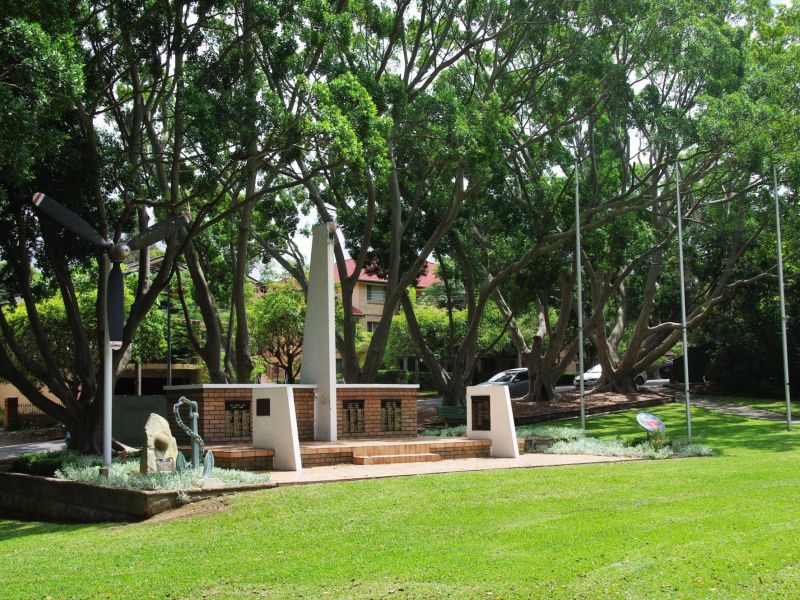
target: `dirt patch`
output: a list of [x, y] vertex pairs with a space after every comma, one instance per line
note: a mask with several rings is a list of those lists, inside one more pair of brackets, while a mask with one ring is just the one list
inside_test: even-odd
[[[543, 421], [565, 417], [580, 410], [580, 397], [578, 391], [561, 392], [557, 398], [549, 402], [525, 402], [521, 400], [512, 400], [512, 408], [515, 420], [520, 424]], [[645, 390], [635, 393], [625, 394], [609, 392], [585, 395], [585, 407], [587, 412], [602, 412], [623, 409], [632, 404], [647, 403], [654, 403], [671, 400], [671, 396], [650, 390]], [[443, 426], [446, 422], [436, 414], [436, 407], [419, 407], [418, 412], [418, 425], [420, 429]]]
[[7, 430], [0, 428], [0, 447], [10, 446], [12, 445], [45, 441], [52, 440], [64, 439], [65, 435], [65, 429], [61, 426], [56, 426], [46, 428], [32, 429]]
[[214, 514], [227, 510], [230, 505], [226, 499], [218, 497], [187, 504], [181, 507], [163, 512], [141, 522], [122, 526], [120, 527], [130, 527], [145, 524], [156, 524], [170, 521]]

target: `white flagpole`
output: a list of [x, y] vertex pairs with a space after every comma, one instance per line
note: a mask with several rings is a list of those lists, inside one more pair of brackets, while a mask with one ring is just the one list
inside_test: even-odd
[[[104, 369], [103, 382], [103, 438], [102, 442], [103, 460], [103, 473], [107, 476], [112, 460], [112, 411], [113, 387], [113, 352], [110, 341], [109, 334], [108, 311], [108, 298], [106, 297], [104, 308], [104, 344], [103, 365]], [[107, 295], [108, 285], [108, 278], [111, 268], [110, 259], [106, 256], [104, 260], [104, 266], [106, 281], [105, 289]]]
[[788, 361], [787, 334], [787, 321], [785, 303], [784, 280], [782, 249], [782, 240], [780, 214], [780, 207], [778, 194], [777, 175], [777, 168], [773, 164], [773, 177], [776, 225], [777, 237], [777, 255], [781, 321], [782, 345], [783, 372], [784, 378], [786, 410], [787, 430], [791, 430], [792, 419], [791, 412], [790, 387]]
[[579, 340], [578, 353], [580, 413], [580, 424], [581, 430], [585, 430], [585, 396], [584, 373], [584, 348], [582, 302], [582, 272], [581, 249], [580, 217], [579, 194], [579, 174], [578, 165], [577, 148], [576, 146], [575, 168], [574, 172], [575, 180], [575, 213], [576, 235], [576, 274], [577, 296], [578, 336]]
[[680, 190], [680, 184], [678, 163], [676, 161], [675, 168], [676, 190], [677, 218], [679, 247], [680, 298], [681, 300], [681, 317], [683, 352], [683, 362], [687, 433], [687, 437], [690, 442], [692, 437], [691, 422], [691, 412], [688, 357], [687, 326], [686, 311], [684, 267], [682, 213]]

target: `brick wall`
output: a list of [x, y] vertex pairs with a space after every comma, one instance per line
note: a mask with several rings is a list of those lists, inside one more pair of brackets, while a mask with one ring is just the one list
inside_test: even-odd
[[314, 441], [314, 407], [315, 389], [305, 388], [293, 388], [297, 426], [299, 441]]
[[[417, 435], [417, 404], [418, 388], [384, 388], [376, 387], [337, 387], [337, 429], [338, 439], [412, 437]], [[352, 400], [358, 400], [363, 401], [363, 432], [346, 433], [344, 429], [344, 411], [345, 403]], [[382, 423], [381, 400], [399, 400], [401, 405], [400, 431], [384, 431]]]
[[[418, 392], [417, 388], [387, 388], [376, 386], [372, 387], [338, 387], [337, 392], [337, 426], [339, 439], [414, 437], [417, 432], [417, 409], [416, 405]], [[252, 403], [252, 388], [239, 388], [232, 386], [223, 388], [206, 388], [167, 390], [167, 417], [173, 434], [181, 445], [190, 444], [188, 436], [177, 426], [172, 410], [173, 405], [182, 396], [198, 402], [200, 417], [198, 427], [200, 435], [207, 444], [216, 444], [230, 442], [247, 442], [252, 440], [251, 428], [248, 424], [246, 436], [232, 437], [226, 433], [226, 402]], [[314, 406], [315, 388], [293, 388], [299, 441], [312, 441], [314, 437]], [[363, 432], [344, 433], [343, 407], [345, 402], [351, 400], [363, 400]], [[381, 400], [400, 401], [399, 431], [387, 431], [383, 429]], [[188, 416], [188, 408], [184, 407], [180, 413], [187, 426], [191, 426]]]

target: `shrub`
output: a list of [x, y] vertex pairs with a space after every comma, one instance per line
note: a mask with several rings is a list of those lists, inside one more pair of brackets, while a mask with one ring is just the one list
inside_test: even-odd
[[659, 440], [653, 443], [647, 441], [640, 438], [623, 440], [622, 439], [604, 440], [586, 437], [570, 440], [559, 441], [551, 448], [544, 451], [554, 454], [589, 454], [601, 456], [660, 459], [697, 456], [713, 456], [713, 451], [710, 447], [698, 444], [690, 444], [685, 441], [671, 442], [663, 433]]
[[517, 436], [521, 438], [527, 437], [538, 436], [567, 441], [578, 439], [585, 437], [585, 433], [579, 429], [570, 427], [558, 426], [530, 425], [516, 427]]
[[584, 437], [584, 438], [567, 441], [559, 441], [546, 452], [553, 454], [577, 454], [616, 457], [662, 459], [671, 457], [672, 453], [670, 448], [655, 449], [648, 444], [641, 444], [634, 446], [626, 446], [619, 440], [601, 440], [596, 438]]
[[691, 443], [686, 440], [676, 440], [678, 441], [673, 441], [671, 446], [674, 456], [682, 458], [689, 457], [711, 456], [714, 454], [713, 449], [706, 445]]
[[557, 386], [561, 386], [572, 385], [575, 377], [578, 373], [570, 372], [571, 373], [564, 372], [559, 378], [556, 383]]
[[[11, 471], [19, 473], [49, 477], [54, 476], [57, 470], [67, 464], [75, 464], [84, 462], [84, 458], [74, 451], [70, 450], [65, 450], [54, 452], [45, 452], [24, 454], [14, 460], [11, 466]], [[102, 462], [99, 458], [95, 457], [97, 465], [102, 464]]]
[[433, 388], [433, 377], [429, 371], [422, 371], [418, 373], [418, 382], [421, 388]]
[[376, 383], [391, 384], [409, 384], [411, 373], [408, 372], [401, 369], [385, 369], [377, 371]]
[[466, 435], [466, 425], [460, 425], [458, 426], [426, 429], [421, 432], [421, 435], [426, 436], [453, 437], [460, 437]]
[[[65, 464], [54, 474], [61, 479], [86, 482], [101, 486], [140, 490], [183, 490], [202, 487], [202, 469], [190, 469], [180, 472], [139, 474], [139, 460], [114, 461], [109, 469], [108, 477], [101, 476], [97, 463], [98, 457], [87, 457], [96, 459], [94, 461], [84, 460]], [[269, 481], [269, 475], [229, 469], [214, 468], [213, 477], [226, 485], [236, 485], [265, 483]]]

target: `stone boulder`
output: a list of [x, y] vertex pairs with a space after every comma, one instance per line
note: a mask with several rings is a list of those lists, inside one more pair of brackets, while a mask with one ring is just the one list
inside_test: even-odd
[[177, 441], [171, 434], [170, 426], [166, 419], [155, 413], [151, 413], [145, 425], [145, 442], [142, 449], [140, 464], [140, 472], [144, 474], [161, 471], [171, 471], [175, 469], [178, 452]]

